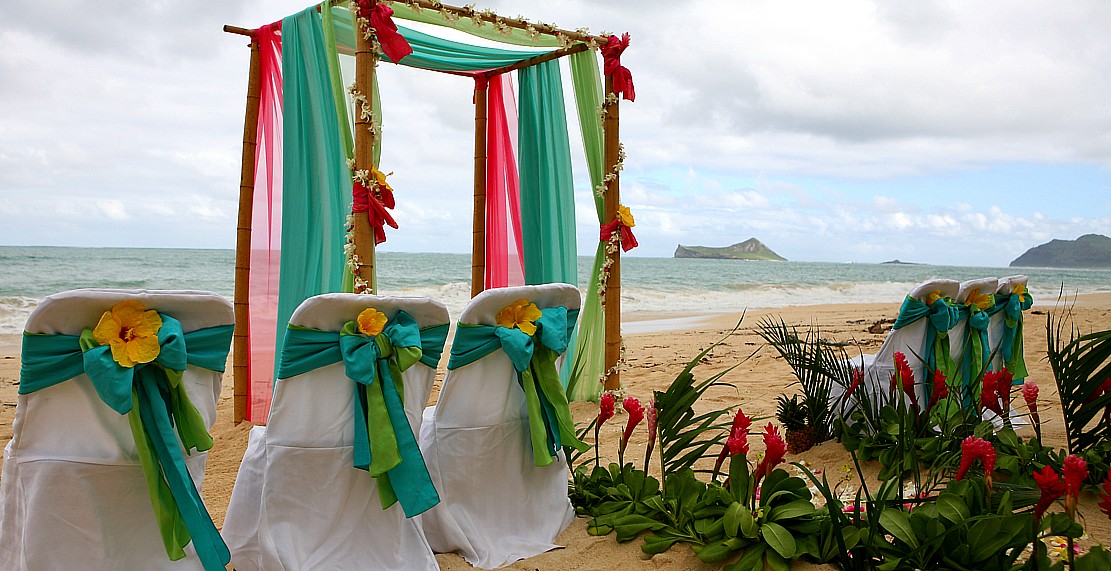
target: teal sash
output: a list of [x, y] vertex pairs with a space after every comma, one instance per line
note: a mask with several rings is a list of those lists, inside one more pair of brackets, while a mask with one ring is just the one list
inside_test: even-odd
[[338, 362], [344, 362], [346, 376], [354, 382], [355, 399], [354, 416], [353, 466], [376, 478], [380, 502], [384, 510], [399, 501], [406, 517], [413, 517], [435, 506], [441, 500], [433, 485], [404, 409], [404, 388], [402, 372], [419, 361], [432, 368], [437, 366], [447, 336], [448, 324], [422, 329], [408, 313], [400, 310], [377, 336], [371, 337], [360, 332], [355, 321], [347, 322], [339, 333], [288, 325], [278, 376], [285, 379]]
[[1024, 360], [1023, 331], [1023, 312], [1032, 306], [1032, 297], [1028, 291], [1021, 295], [1013, 293], [1009, 294], [995, 294], [995, 307], [988, 310], [991, 315], [1000, 312], [1004, 312], [1004, 326], [999, 344], [999, 353], [1003, 364], [1014, 376], [1012, 385], [1020, 385], [1029, 374]]
[[964, 346], [961, 363], [961, 374], [963, 397], [963, 401], [966, 408], [973, 408], [978, 401], [980, 389], [977, 383], [987, 369], [990, 357], [990, 348], [987, 329], [990, 322], [990, 308], [982, 311], [975, 303], [959, 308], [962, 317], [967, 317], [968, 325], [965, 332]]
[[186, 394], [181, 375], [188, 364], [219, 372], [224, 370], [234, 326], [224, 325], [183, 333], [180, 321], [161, 313], [162, 325], [158, 333], [160, 352], [155, 361], [129, 368], [114, 362], [109, 345], [98, 345], [87, 328], [80, 336], [24, 333], [19, 394], [29, 394], [85, 373], [102, 401], [118, 413], [127, 415], [165, 549], [171, 561], [185, 557], [184, 548], [191, 540], [205, 570], [225, 569], [231, 555], [214, 525], [185, 466], [177, 438], [186, 450], [207, 451], [214, 445], [202, 417]]
[[[956, 365], [950, 354], [948, 332], [957, 324], [960, 314], [958, 308], [952, 305], [947, 298], [939, 298], [931, 305], [908, 295], [903, 303], [893, 328], [897, 330], [923, 318], [928, 319], [921, 357], [928, 371], [940, 370], [950, 380], [956, 373]], [[927, 403], [931, 397], [932, 383], [925, 381]]]
[[524, 391], [528, 414], [534, 466], [547, 466], [553, 462], [558, 451], [565, 445], [584, 452], [589, 446], [577, 439], [568, 402], [555, 365], [556, 358], [565, 351], [579, 310], [569, 310], [563, 306], [541, 309], [542, 316], [535, 322], [537, 329], [532, 337], [517, 328], [459, 323], [453, 343], [448, 368], [455, 369], [474, 362], [500, 348], [505, 351], [517, 372], [518, 381]]

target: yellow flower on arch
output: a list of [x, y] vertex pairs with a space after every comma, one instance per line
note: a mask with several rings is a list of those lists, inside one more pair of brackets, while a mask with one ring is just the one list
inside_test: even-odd
[[936, 302], [943, 297], [941, 292], [939, 289], [935, 289], [927, 296], [926, 303], [927, 306], [932, 306]]
[[162, 325], [162, 320], [156, 311], [146, 309], [138, 300], [126, 300], [118, 303], [102, 315], [93, 332], [94, 339], [101, 345], [109, 345], [114, 360], [121, 366], [130, 368], [142, 363], [148, 363], [156, 359], [160, 352], [160, 347], [157, 335]]
[[360, 313], [357, 318], [358, 326], [359, 331], [369, 336], [373, 337], [380, 334], [388, 321], [388, 319], [385, 314], [373, 308], [367, 308]]
[[1024, 302], [1027, 300], [1025, 298], [1027, 291], [1026, 285], [1022, 283], [1016, 283], [1012, 289], [1012, 294], [1017, 295], [1020, 302]]
[[624, 205], [618, 205], [617, 215], [622, 225], [631, 228], [635, 226], [635, 221], [630, 209]]
[[976, 305], [981, 310], [986, 310], [994, 305], [994, 300], [992, 294], [980, 293], [979, 288], [975, 288], [970, 293], [965, 303], [966, 306]]
[[520, 299], [516, 301], [500, 310], [496, 316], [496, 324], [503, 327], [510, 328], [516, 327], [526, 334], [531, 336], [535, 334], [536, 330], [536, 326], [534, 322], [542, 316], [542, 313], [537, 306], [526, 299]]
[[371, 174], [373, 178], [373, 181], [379, 189], [384, 190], [393, 191], [386, 179], [388, 175], [375, 168], [372, 165], [371, 170]]

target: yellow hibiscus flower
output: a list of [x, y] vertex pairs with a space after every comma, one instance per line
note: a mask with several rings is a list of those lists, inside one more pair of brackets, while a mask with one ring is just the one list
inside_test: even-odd
[[373, 178], [375, 183], [379, 189], [392, 191], [392, 189], [388, 183], [386, 179], [387, 175], [384, 173], [373, 167], [371, 167], [371, 174]]
[[1027, 291], [1026, 285], [1021, 283], [1016, 283], [1012, 289], [1012, 294], [1017, 295], [1020, 302], [1025, 302], [1025, 298]]
[[624, 205], [619, 205], [618, 208], [617, 215], [622, 225], [631, 228], [635, 226], [635, 221], [630, 209]]
[[357, 319], [359, 331], [369, 336], [373, 337], [379, 335], [382, 331], [388, 320], [385, 314], [373, 308], [367, 308], [358, 315]]
[[543, 315], [536, 305], [530, 302], [526, 299], [520, 299], [505, 307], [499, 311], [496, 317], [496, 322], [498, 326], [509, 328], [515, 327], [530, 336], [536, 333], [536, 325], [533, 323]]
[[926, 302], [927, 306], [931, 306], [937, 301], [942, 298], [942, 294], [940, 290], [933, 290], [928, 296]]
[[94, 339], [102, 345], [110, 345], [113, 359], [122, 366], [130, 368], [138, 364], [151, 362], [159, 355], [160, 347], [157, 336], [163, 321], [155, 310], [147, 310], [138, 300], [126, 300], [118, 303], [109, 311], [103, 314], [93, 332]]
[[985, 310], [993, 306], [993, 299], [991, 294], [982, 294], [978, 288], [972, 290], [965, 303], [966, 306], [976, 305], [980, 310]]

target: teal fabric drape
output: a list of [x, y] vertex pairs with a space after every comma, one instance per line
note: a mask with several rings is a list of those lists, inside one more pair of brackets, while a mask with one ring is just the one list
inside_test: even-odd
[[305, 299], [317, 294], [341, 291], [345, 263], [344, 254], [346, 214], [350, 211], [350, 180], [338, 128], [338, 114], [333, 97], [321, 19], [315, 8], [309, 8], [282, 21], [283, 52], [284, 128], [282, 231], [282, 248], [275, 356], [276, 364], [281, 352], [286, 325], [295, 308]]
[[1014, 375], [1012, 384], [1020, 385], [1029, 374], [1024, 357], [1023, 332], [1023, 312], [1032, 306], [1033, 300], [1029, 293], [1024, 291], [1020, 293], [996, 294], [994, 298], [995, 304], [988, 312], [990, 316], [1000, 312], [1004, 313], [1004, 323], [998, 350], [1001, 361], [1010, 373]]
[[566, 117], [558, 62], [554, 60], [518, 70], [520, 100], [518, 144], [525, 284], [565, 283], [577, 284], [577, 262], [573, 187]]
[[[597, 400], [603, 387], [600, 380], [605, 368], [604, 355], [605, 317], [598, 291], [600, 270], [605, 258], [605, 243], [599, 240], [595, 253], [591, 274], [578, 327], [572, 341], [573, 353], [568, 356], [567, 394], [570, 401]], [[604, 200], [593, 191], [603, 180], [604, 159], [603, 130], [600, 114], [603, 88], [596, 54], [590, 50], [571, 55], [569, 59], [576, 100], [576, 105], [595, 206], [599, 224], [603, 223]]]
[[182, 374], [188, 364], [220, 372], [224, 370], [234, 326], [224, 325], [183, 333], [179, 321], [161, 313], [162, 324], [158, 332], [160, 352], [153, 362], [125, 368], [114, 361], [109, 346], [97, 344], [88, 328], [80, 336], [24, 334], [19, 394], [33, 393], [85, 373], [102, 401], [119, 414], [127, 415], [166, 553], [172, 561], [185, 557], [184, 546], [191, 542], [204, 568], [209, 571], [225, 568], [231, 555], [213, 524], [187, 469], [180, 449], [208, 451], [213, 443], [203, 419], [189, 399], [182, 381]]
[[355, 397], [354, 418], [353, 465], [376, 478], [380, 502], [384, 510], [398, 501], [407, 517], [414, 517], [439, 503], [439, 497], [432, 483], [412, 429], [405, 414], [403, 372], [418, 361], [435, 369], [446, 340], [448, 324], [420, 329], [415, 320], [404, 311], [399, 311], [377, 336], [372, 337], [360, 332], [355, 321], [348, 322], [339, 333], [289, 326], [278, 376], [284, 379], [338, 362], [344, 363], [346, 376], [352, 380]]
[[552, 307], [541, 310], [541, 317], [535, 322], [536, 332], [531, 336], [516, 328], [460, 323], [454, 337], [448, 369], [452, 370], [472, 363], [499, 349], [504, 350], [517, 372], [518, 381], [524, 392], [530, 430], [534, 463], [537, 467], [550, 465], [561, 448], [567, 446], [583, 451], [588, 447], [576, 438], [573, 421], [566, 396], [555, 367], [555, 359], [566, 349], [578, 312], [564, 307]]
[[[443, 39], [398, 25], [398, 31], [410, 44], [414, 51], [403, 59], [399, 64], [409, 67], [441, 71], [473, 71], [493, 69], [507, 66], [552, 50], [509, 50], [472, 45]], [[347, 48], [353, 48], [355, 44], [355, 37], [351, 20], [337, 15], [334, 19], [336, 24], [335, 33], [338, 44]], [[390, 61], [384, 56], [383, 61]]]
[[987, 370], [990, 357], [990, 349], [987, 331], [990, 320], [989, 310], [984, 310], [974, 304], [959, 307], [960, 319], [967, 319], [967, 325], [960, 367], [964, 407], [969, 408], [975, 407], [979, 401], [980, 393], [979, 381], [982, 377], [983, 372]]
[[[927, 319], [925, 338], [918, 357], [922, 359], [928, 371], [940, 370], [948, 379], [952, 379], [956, 373], [956, 365], [950, 354], [948, 333], [957, 323], [961, 315], [958, 308], [950, 304], [949, 300], [941, 297], [929, 305], [908, 295], [904, 300], [892, 329], [897, 330], [922, 319]], [[924, 379], [928, 402], [932, 392], [932, 384], [928, 379]]]

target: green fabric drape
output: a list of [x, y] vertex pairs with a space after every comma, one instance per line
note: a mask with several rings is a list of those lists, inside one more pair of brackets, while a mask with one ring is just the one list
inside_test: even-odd
[[354, 418], [353, 465], [376, 478], [380, 502], [384, 509], [399, 501], [407, 518], [428, 510], [439, 502], [439, 497], [432, 483], [412, 429], [405, 414], [403, 372], [419, 361], [432, 368], [437, 366], [447, 335], [448, 324], [422, 329], [408, 313], [400, 310], [388, 323], [380, 334], [373, 337], [361, 333], [355, 321], [347, 322], [339, 333], [293, 326], [289, 327], [278, 377], [285, 379], [334, 363], [344, 362], [346, 376], [353, 381], [355, 397]]
[[180, 449], [208, 451], [213, 443], [203, 418], [189, 399], [181, 377], [188, 364], [220, 372], [224, 370], [234, 326], [225, 325], [183, 333], [179, 320], [161, 313], [162, 324], [158, 332], [160, 352], [153, 362], [125, 368], [114, 361], [109, 346], [97, 344], [88, 328], [80, 336], [24, 334], [19, 393], [27, 394], [44, 389], [85, 373], [102, 402], [121, 415], [127, 415], [158, 527], [168, 557], [175, 561], [185, 557], [184, 546], [191, 542], [205, 570], [224, 569], [231, 555], [213, 524], [187, 469]]
[[460, 323], [454, 337], [448, 369], [452, 370], [470, 364], [499, 349], [504, 350], [517, 372], [518, 381], [524, 392], [529, 424], [534, 464], [538, 466], [550, 465], [561, 448], [567, 446], [582, 451], [589, 447], [577, 439], [569, 405], [555, 365], [556, 357], [565, 351], [577, 316], [577, 310], [569, 310], [563, 306], [541, 309], [542, 316], [535, 322], [536, 332], [531, 336], [516, 328]]
[[475, 36], [494, 41], [525, 46], [550, 47], [558, 47], [558, 38], [545, 34], [539, 34], [534, 37], [525, 30], [514, 28], [507, 30], [500, 30], [491, 24], [475, 25], [474, 20], [468, 17], [460, 17], [454, 20], [447, 19], [440, 11], [415, 8], [399, 3], [394, 3], [390, 5], [394, 12], [394, 17], [407, 20], [443, 26], [465, 32]]
[[554, 60], [518, 70], [520, 101], [518, 132], [518, 151], [525, 284], [565, 283], [577, 284], [577, 264], [574, 197], [566, 117], [558, 61]]
[[959, 308], [960, 318], [967, 320], [964, 343], [960, 367], [962, 390], [964, 394], [963, 403], [965, 407], [971, 409], [975, 407], [979, 401], [981, 390], [980, 381], [989, 364], [990, 350], [987, 331], [990, 320], [989, 310], [983, 310], [975, 304], [970, 304]]
[[[572, 341], [573, 353], [568, 360], [570, 364], [567, 387], [568, 398], [573, 401], [588, 400], [597, 400], [604, 385], [599, 381], [605, 369], [604, 357], [605, 317], [600, 297], [597, 293], [601, 268], [605, 258], [605, 243], [599, 240], [594, 257], [592, 271], [578, 327]], [[604, 158], [603, 129], [600, 114], [603, 88], [596, 54], [592, 50], [571, 55], [569, 59], [576, 100], [576, 104], [593, 197], [599, 224], [603, 223], [604, 201], [593, 191], [603, 180]]]
[[350, 209], [350, 175], [346, 166], [337, 120], [338, 115], [328, 71], [328, 61], [320, 15], [312, 7], [282, 21], [283, 49], [282, 65], [284, 98], [283, 103], [284, 128], [282, 230], [282, 248], [275, 355], [275, 371], [284, 338], [283, 332], [295, 308], [305, 299], [317, 294], [342, 291], [346, 215]]
[[[335, 40], [334, 10], [321, 10], [322, 25], [328, 72], [337, 119], [338, 131], [345, 158], [349, 161], [354, 158], [353, 139], [347, 103]], [[341, 283], [341, 291], [349, 293], [354, 292], [354, 277], [350, 264], [345, 263]], [[349, 181], [351, 174], [348, 168]], [[379, 107], [375, 106], [375, 112]]]

